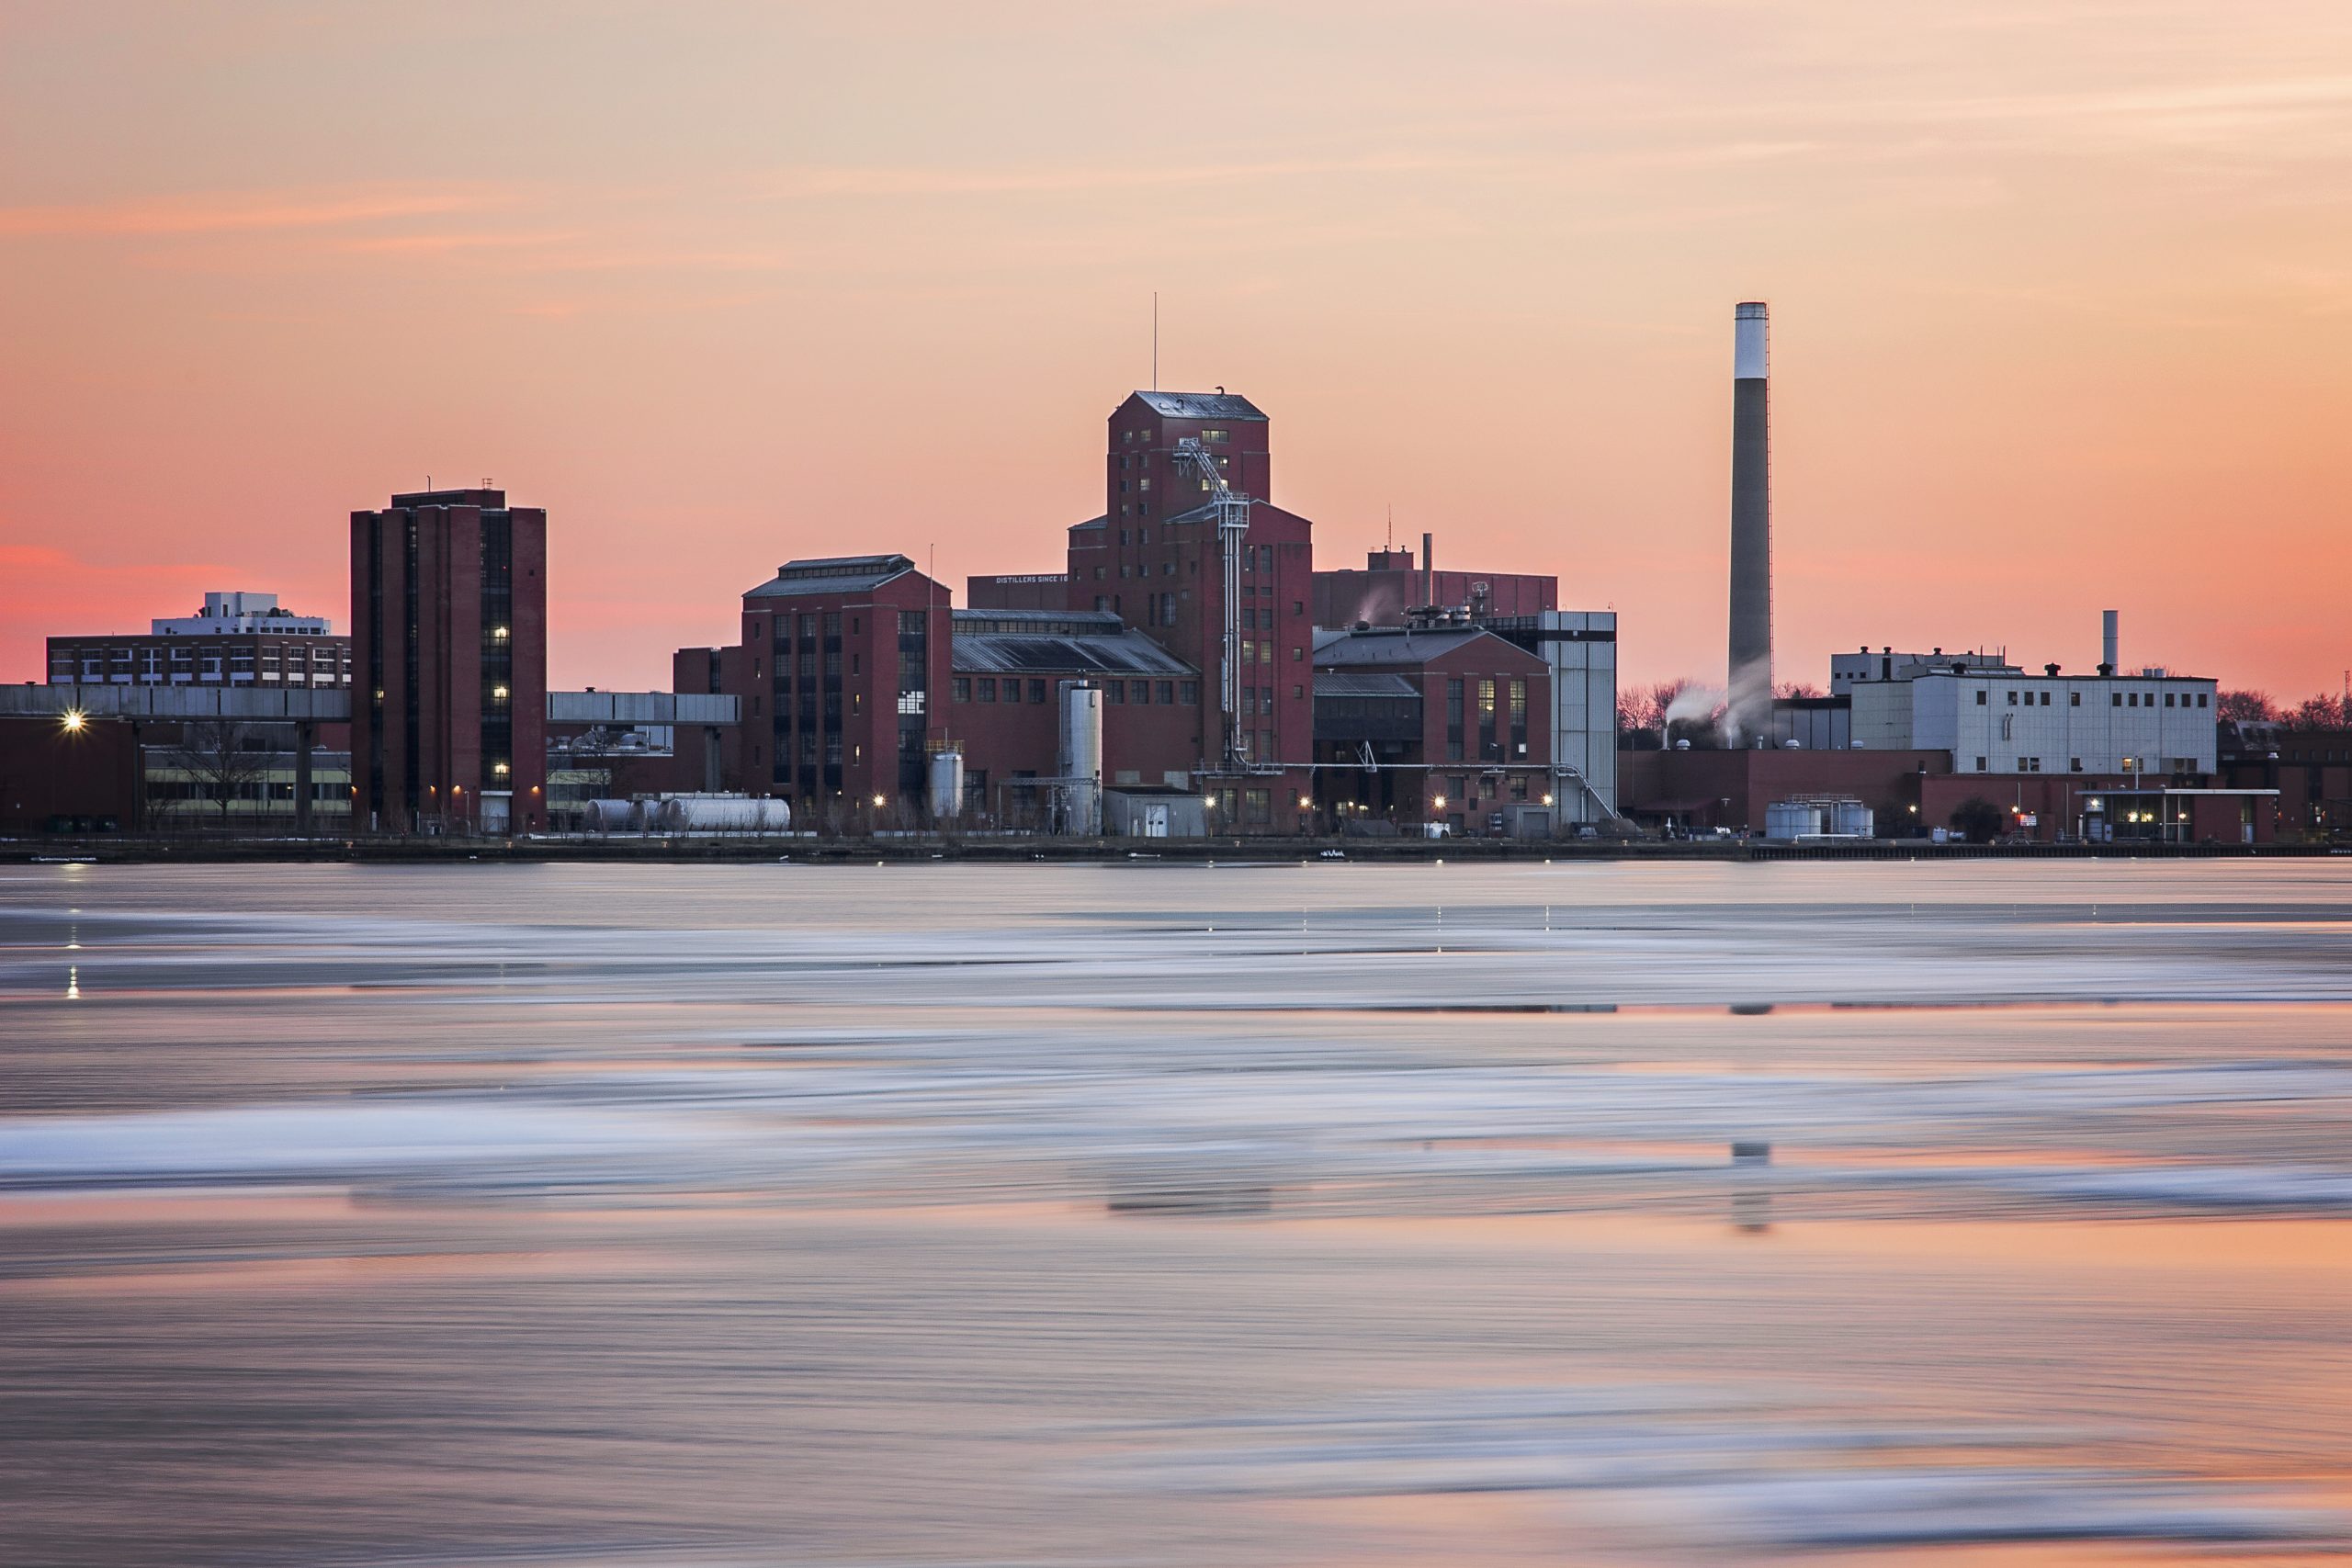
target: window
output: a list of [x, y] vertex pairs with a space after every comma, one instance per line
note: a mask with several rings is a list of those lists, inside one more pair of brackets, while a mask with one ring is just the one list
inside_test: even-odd
[[1294, 663], [1304, 661], [1304, 645], [1294, 645], [1293, 649]]
[[1028, 682], [1030, 704], [1042, 705], [1046, 701], [1046, 682], [1041, 679], [1033, 679]]
[[1114, 680], [1106, 682], [1105, 689], [1105, 698], [1108, 703], [1124, 705], [1125, 699], [1125, 684], [1124, 681]]
[[1150, 490], [1152, 481], [1150, 478], [1147, 476], [1139, 479], [1137, 482], [1139, 491], [1147, 491]]
[[1149, 681], [1138, 680], [1134, 682], [1134, 700], [1138, 704], [1148, 705], [1151, 700]]
[[2011, 690], [2007, 693], [2007, 705], [2014, 706], [2018, 705], [2018, 694], [2015, 690]]
[[1983, 689], [1978, 689], [1975, 694], [1975, 700], [1976, 705], [1986, 705], [1988, 693]]
[[2081, 694], [2079, 691], [2070, 692], [2070, 706], [2079, 707], [2081, 704]]
[[1987, 771], [1987, 759], [1983, 756], [1979, 756], [1974, 759], [1975, 766], [1975, 771], [1982, 773]]
[[2119, 707], [2122, 705], [2122, 694], [2110, 692], [2111, 705]]
[[1306, 694], [1303, 684], [1295, 683], [1293, 688], [1294, 694], [1294, 699], [1303, 699]]
[[2164, 705], [2168, 708], [2175, 706], [2175, 694], [2170, 692], [2166, 692], [2164, 698]]
[[1175, 683], [1170, 681], [1159, 681], [1157, 684], [1157, 701], [1162, 705], [1171, 705], [1175, 700]]
[[978, 684], [977, 700], [981, 703], [995, 703], [997, 699], [997, 682], [995, 678], [978, 678]]
[[[1446, 736], [1447, 756], [1449, 760], [1461, 760], [1464, 754], [1464, 680], [1450, 677], [1446, 683]], [[1458, 784], [1455, 793], [1459, 794]]]
[[1199, 702], [1199, 686], [1197, 682], [1186, 681], [1180, 683], [1181, 702], [1188, 705], [1196, 705]]
[[2078, 773], [2082, 773], [2084, 768], [2082, 761], [2078, 756], [2070, 760], [2070, 771]]
[[1005, 679], [1002, 683], [1002, 702], [1018, 705], [1021, 700], [1021, 682], [1016, 679]]
[[2051, 705], [2052, 694], [2046, 690], [2040, 694], [2040, 701], [2039, 705], [2046, 706]]
[[2197, 706], [2201, 709], [2209, 706], [2208, 694], [2200, 693], [2197, 696]]

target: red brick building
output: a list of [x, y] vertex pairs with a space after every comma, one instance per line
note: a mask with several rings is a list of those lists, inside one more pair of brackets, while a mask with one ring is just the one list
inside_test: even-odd
[[729, 655], [742, 660], [741, 775], [753, 794], [786, 796], [804, 827], [913, 824], [925, 794], [927, 742], [940, 734], [936, 698], [947, 681], [950, 592], [899, 554], [792, 560], [742, 598], [743, 641], [739, 649], [717, 649], [721, 682], [728, 679]]
[[1557, 578], [1552, 575], [1443, 570], [1430, 571], [1416, 566], [1411, 550], [1392, 547], [1370, 552], [1364, 570], [1341, 569], [1314, 571], [1310, 609], [1314, 626], [1340, 630], [1363, 623], [1375, 626], [1405, 625], [1410, 610], [1430, 607], [1468, 609], [1475, 620], [1493, 616], [1528, 616], [1557, 609]]
[[1200, 675], [1202, 701], [1200, 770], [1225, 770], [1226, 592], [1214, 483], [1179, 452], [1188, 438], [1213, 458], [1227, 487], [1250, 498], [1248, 534], [1240, 547], [1234, 681], [1239, 702], [1231, 720], [1247, 766], [1231, 783], [1234, 808], [1219, 825], [1236, 830], [1289, 829], [1312, 750], [1311, 645], [1312, 524], [1272, 503], [1270, 422], [1248, 399], [1219, 390], [1213, 393], [1135, 391], [1114, 411], [1106, 423], [1105, 513], [1069, 529], [1068, 604], [1073, 610], [1112, 611]]
[[546, 520], [543, 509], [509, 507], [503, 491], [481, 488], [398, 494], [386, 509], [351, 513], [354, 826], [358, 831], [530, 831], [545, 828], [546, 602]]
[[[1804, 795], [1849, 795], [1871, 808], [1878, 836], [1894, 837], [1948, 823], [1950, 811], [1929, 820], [1933, 804], [1923, 800], [1922, 787], [1951, 773], [1951, 753], [1939, 750], [1822, 750], [1779, 749], [1695, 749], [1689, 750], [1621, 750], [1617, 756], [1619, 807], [1630, 818], [1647, 826], [1698, 829], [1763, 829], [1768, 805]], [[1979, 778], [1968, 782], [1983, 791], [1994, 781]]]
[[1055, 776], [1060, 765], [1060, 693], [1065, 684], [1086, 681], [1102, 690], [1102, 784], [1191, 789], [1206, 714], [1199, 672], [1110, 612], [984, 610], [955, 611], [950, 700], [943, 714], [945, 739], [957, 742], [964, 752], [967, 806], [980, 823], [1028, 827], [1045, 820], [1044, 803], [1022, 781]]
[[2291, 728], [2273, 724], [2226, 724], [2222, 727], [2219, 749], [2220, 782], [2236, 788], [2275, 789], [2275, 828], [2278, 837], [2327, 842], [2352, 836], [2352, 728]]
[[1314, 649], [1317, 761], [1327, 765], [1316, 773], [1313, 795], [1318, 810], [1334, 822], [1358, 818], [1410, 825], [1442, 822], [1455, 833], [1484, 834], [1501, 828], [1496, 818], [1512, 806], [1542, 806], [1552, 788], [1550, 716], [1553, 710], [1550, 667], [1542, 658], [1475, 626], [1325, 631]]

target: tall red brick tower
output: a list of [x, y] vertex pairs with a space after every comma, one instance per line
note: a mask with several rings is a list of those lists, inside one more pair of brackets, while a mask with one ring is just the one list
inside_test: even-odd
[[545, 828], [546, 613], [546, 520], [543, 509], [509, 507], [503, 491], [481, 488], [396, 494], [387, 509], [351, 513], [355, 831], [513, 833]]
[[1312, 752], [1311, 524], [1271, 503], [1270, 421], [1249, 399], [1219, 390], [1211, 393], [1135, 391], [1114, 411], [1107, 423], [1105, 514], [1070, 530], [1069, 601], [1072, 609], [1110, 609], [1204, 673], [1198, 752], [1204, 770], [1224, 766], [1226, 604], [1217, 526], [1209, 480], [1179, 455], [1179, 444], [1190, 437], [1215, 458], [1228, 487], [1251, 498], [1249, 529], [1241, 553], [1236, 680], [1242, 709], [1233, 718], [1253, 767], [1306, 763]]

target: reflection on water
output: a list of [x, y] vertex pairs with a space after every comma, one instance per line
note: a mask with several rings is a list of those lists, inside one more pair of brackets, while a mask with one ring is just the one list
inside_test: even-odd
[[20, 867], [0, 880], [0, 1562], [646, 1564], [1649, 1562], [1843, 1551], [1850, 1562], [2285, 1561], [2352, 1545], [2352, 867], [2306, 862], [1832, 866]]

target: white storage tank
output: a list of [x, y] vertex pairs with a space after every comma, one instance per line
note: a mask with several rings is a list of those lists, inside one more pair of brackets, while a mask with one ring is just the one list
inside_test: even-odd
[[582, 803], [581, 822], [583, 830], [594, 832], [632, 831], [639, 825], [636, 802], [619, 799], [593, 799]]
[[964, 758], [959, 749], [944, 749], [932, 752], [928, 766], [928, 806], [933, 824], [944, 825], [954, 822], [960, 817], [965, 793]]
[[1065, 781], [1063, 832], [1094, 837], [1100, 833], [1100, 801], [1102, 774], [1102, 694], [1100, 688], [1075, 681], [1061, 685], [1060, 773]]
[[1863, 838], [1872, 837], [1875, 818], [1871, 808], [1859, 800], [1847, 799], [1835, 802], [1831, 809], [1831, 820], [1828, 830], [1836, 835]]
[[647, 804], [649, 830], [676, 832], [786, 832], [791, 829], [790, 803], [780, 799], [724, 795], [673, 795]]

